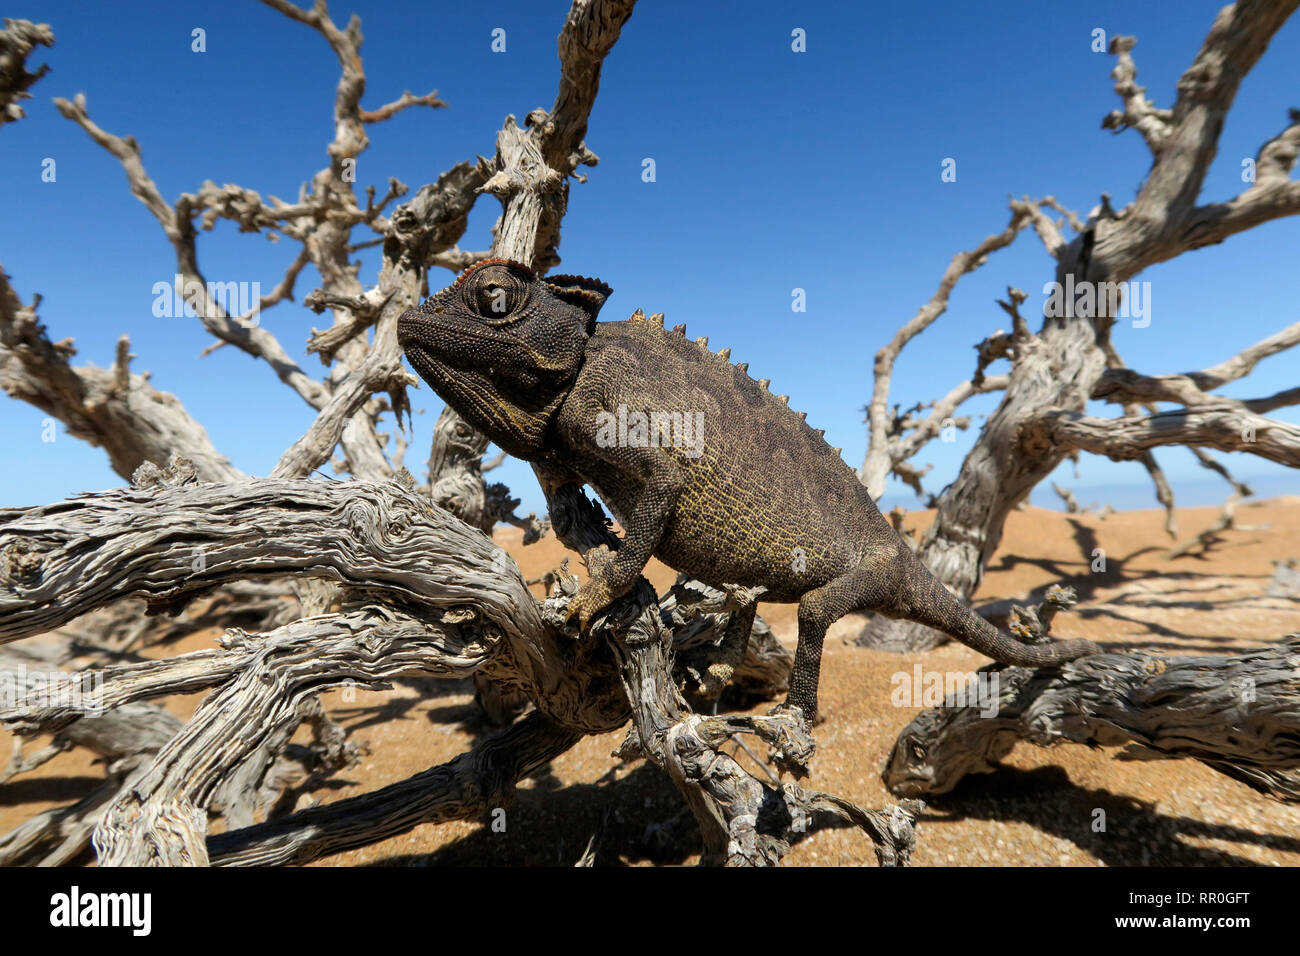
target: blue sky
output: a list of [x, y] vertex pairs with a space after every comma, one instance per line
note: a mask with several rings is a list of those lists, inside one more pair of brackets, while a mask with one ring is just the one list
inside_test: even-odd
[[[1083, 215], [1108, 191], [1117, 207], [1132, 197], [1150, 163], [1140, 136], [1100, 130], [1100, 119], [1117, 104], [1109, 76], [1113, 58], [1090, 50], [1093, 29], [1138, 35], [1139, 80], [1159, 106], [1172, 105], [1176, 80], [1197, 50], [1221, 2], [955, 3], [645, 3], [607, 61], [587, 140], [602, 162], [573, 190], [563, 232], [561, 270], [602, 277], [614, 287], [604, 318], [658, 310], [746, 362], [860, 465], [873, 352], [929, 297], [950, 257], [1006, 225], [1008, 196], [1053, 194]], [[6, 184], [0, 260], [25, 299], [38, 291], [52, 339], [75, 338], [80, 360], [110, 365], [116, 338], [124, 332], [156, 387], [177, 394], [239, 469], [264, 475], [311, 422], [312, 412], [262, 364], [228, 347], [199, 359], [210, 339], [195, 319], [154, 317], [152, 286], [173, 276], [173, 253], [149, 212], [129, 193], [117, 162], [53, 109], [50, 97], [86, 93], [92, 118], [109, 131], [138, 138], [147, 168], [169, 201], [208, 178], [290, 198], [324, 162], [338, 65], [320, 36], [256, 2], [18, 2], [6, 15], [51, 23], [58, 43], [34, 58], [53, 67], [26, 104], [28, 119], [0, 130], [0, 176]], [[555, 40], [568, 5], [564, 0], [482, 3], [335, 1], [336, 22], [357, 11], [363, 22], [368, 107], [437, 87], [450, 109], [409, 111], [370, 130], [372, 144], [357, 165], [359, 187], [396, 176], [414, 189], [460, 160], [490, 153], [504, 115], [551, 105], [558, 76]], [[1117, 328], [1116, 345], [1132, 367], [1151, 374], [1204, 368], [1298, 318], [1300, 219], [1281, 220], [1150, 270], [1151, 326]], [[960, 284], [947, 314], [903, 353], [892, 387], [895, 402], [930, 400], [971, 375], [975, 343], [1007, 322], [993, 301], [1014, 283], [1038, 306], [1052, 263], [1029, 233]], [[6, 450], [0, 506], [28, 505], [122, 484], [101, 452], [65, 435], [42, 443], [41, 412], [0, 395], [0, 437]], [[1202, 198], [1224, 199], [1242, 190], [1241, 163], [1284, 126], [1300, 60], [1300, 20], [1292, 20], [1242, 86]], [[200, 260], [208, 279], [276, 283], [298, 247], [221, 227], [200, 237]], [[1083, 499], [1154, 505], [1142, 467], [1085, 457], [1076, 480], [1068, 463], [1057, 477]], [[321, 318], [289, 302], [261, 318], [308, 370], [325, 371], [302, 347]], [[1156, 453], [1186, 502], [1219, 500], [1225, 493], [1183, 448]], [[1224, 393], [1248, 398], [1296, 385], [1297, 357], [1282, 354]], [[954, 477], [974, 432], [922, 451], [934, 492]], [[408, 465], [420, 472], [440, 402], [426, 387], [412, 394], [417, 411]], [[1225, 459], [1268, 494], [1296, 489], [1293, 472], [1246, 455]], [[496, 472], [532, 510], [543, 506], [530, 470], [514, 461]], [[463, 248], [486, 248], [499, 207], [489, 196], [478, 203]], [[363, 279], [373, 281], [379, 253], [361, 253]], [[790, 311], [793, 288], [806, 289], [807, 312]], [[191, 52], [192, 28], [206, 30], [207, 52]], [[957, 182], [941, 182], [941, 162], [957, 159]], [[491, 52], [491, 31], [506, 29], [506, 53]], [[807, 52], [791, 52], [792, 29], [806, 30]], [[40, 181], [44, 158], [57, 160], [57, 181]], [[299, 302], [318, 280], [309, 269], [298, 283]], [[893, 485], [888, 498], [916, 506], [912, 493]], [[996, 407], [992, 396], [965, 406], [974, 415]], [[656, 182], [641, 180], [644, 158], [655, 159]]]

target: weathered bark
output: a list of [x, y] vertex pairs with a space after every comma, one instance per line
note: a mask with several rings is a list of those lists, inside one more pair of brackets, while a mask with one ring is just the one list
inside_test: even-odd
[[[687, 684], [687, 695], [692, 705], [715, 699], [727, 685], [739, 696], [774, 700], [788, 690], [793, 654], [778, 641], [763, 618], [755, 614], [747, 624], [740, 620], [740, 633], [731, 632], [732, 625], [741, 617], [729, 605], [727, 595], [700, 582], [679, 577], [677, 584], [659, 601], [664, 624], [672, 630], [675, 666], [692, 678]], [[719, 662], [727, 669], [719, 673]]]
[[181, 729], [181, 721], [156, 705], [131, 703], [97, 716], [80, 718], [58, 731], [42, 752], [15, 771], [15, 775], [30, 771], [54, 755], [74, 747], [84, 747], [103, 759], [106, 769], [106, 780], [77, 802], [35, 815], [0, 838], [0, 866], [30, 865], [53, 866], [69, 864], [90, 848], [91, 836], [108, 805], [120, 798], [138, 781], [159, 750]]
[[[302, 720], [302, 709], [316, 693], [343, 685], [376, 686], [398, 676], [466, 676], [482, 663], [494, 642], [472, 629], [429, 626], [378, 607], [366, 607], [354, 612], [303, 619], [257, 639], [252, 659], [215, 693], [207, 697], [180, 734], [171, 740], [131, 789], [113, 802], [95, 832], [95, 844], [100, 865], [206, 865], [206, 810], [224, 777], [259, 751], [268, 740], [293, 731]], [[235, 817], [234, 824], [252, 821]]]
[[1122, 755], [1136, 759], [1192, 758], [1268, 794], [1290, 800], [1300, 799], [1300, 635], [1293, 635], [1273, 646], [1226, 656], [1171, 656], [1143, 653], [1104, 653], [1076, 660], [1053, 672], [1014, 667], [980, 671], [998, 680], [996, 701], [974, 706], [947, 705], [922, 712], [899, 734], [882, 777], [891, 791], [904, 797], [950, 792], [966, 774], [992, 772], [1019, 739], [1044, 747], [1068, 742], [1099, 746], [1131, 745]]
[[1246, 452], [1295, 468], [1300, 468], [1300, 426], [1267, 418], [1229, 406], [1210, 407], [1200, 405], [1189, 408], [1159, 412], [1147, 416], [1116, 419], [1095, 418], [1067, 411], [1054, 411], [1039, 417], [1026, 431], [1026, 440], [1049, 443], [1058, 449], [1078, 449], [1104, 455], [1114, 460], [1136, 459], [1152, 448], [1171, 445], [1180, 445]]
[[176, 605], [234, 579], [303, 575], [338, 582], [351, 594], [382, 595], [395, 602], [429, 610], [461, 603], [484, 606], [490, 621], [512, 638], [534, 633], [539, 624], [535, 603], [519, 576], [500, 573], [512, 564], [491, 541], [399, 484], [342, 483], [263, 479], [230, 485], [185, 482], [103, 492], [37, 508], [0, 511], [0, 643], [51, 630], [88, 611], [127, 596], [141, 597], [157, 608]]
[[[233, 577], [294, 572], [341, 581], [348, 594], [422, 608], [422, 621], [375, 606], [299, 620], [255, 639], [233, 632], [222, 649], [104, 668], [100, 705], [110, 708], [205, 687], [218, 687], [142, 776], [113, 800], [97, 833], [101, 863], [202, 863], [206, 817], [221, 784], [271, 739], [298, 725], [307, 697], [346, 681], [365, 684], [409, 674], [490, 674], [526, 689], [548, 723], [574, 734], [609, 731], [627, 720], [627, 698], [614, 678], [616, 659], [599, 639], [577, 646], [557, 629], [568, 595], [560, 595], [543, 615], [510, 562], [501, 562], [487, 538], [399, 486], [266, 480], [227, 486], [181, 482], [87, 496], [56, 506], [6, 514], [0, 530], [0, 551], [20, 573], [1, 597], [9, 639], [47, 628], [124, 594], [170, 604]], [[654, 740], [685, 718], [677, 698], [665, 614], [646, 586], [643, 625], [654, 633], [658, 652], [629, 651], [622, 667], [638, 674], [637, 693], [654, 684], [655, 696], [641, 699], [647, 714], [663, 716], [662, 733], [643, 720], [644, 739]], [[722, 730], [689, 722], [674, 738], [686, 781], [728, 766], [705, 754], [747, 725], [725, 722]], [[727, 821], [776, 798], [736, 766], [723, 777], [683, 786], [694, 799], [698, 786], [727, 800]], [[72, 701], [0, 712], [5, 721], [23, 721], [31, 731], [59, 731], [81, 715]], [[759, 731], [799, 761], [811, 752], [811, 741], [778, 718], [764, 718]], [[755, 832], [734, 862], [774, 861], [787, 844]], [[783, 799], [814, 818], [827, 799], [792, 789]], [[841, 819], [875, 820], [831, 799]], [[206, 554], [201, 571], [194, 566], [191, 547]], [[589, 533], [609, 534], [594, 515]], [[884, 852], [887, 859], [904, 853], [901, 843]], [[656, 709], [671, 690], [671, 710]], [[390, 832], [391, 819], [371, 836]], [[732, 779], [750, 782], [738, 792]], [[700, 627], [688, 629], [698, 644]]]

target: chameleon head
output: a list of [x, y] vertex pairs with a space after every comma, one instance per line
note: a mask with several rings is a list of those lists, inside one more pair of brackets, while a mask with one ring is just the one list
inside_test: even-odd
[[570, 275], [539, 278], [525, 265], [506, 259], [486, 259], [465, 270], [452, 285], [429, 297], [420, 308], [405, 312], [398, 321], [398, 339], [411, 365], [447, 403], [506, 452], [529, 461], [541, 454], [546, 428], [581, 367], [586, 343], [595, 326], [597, 314], [612, 290], [600, 280]]

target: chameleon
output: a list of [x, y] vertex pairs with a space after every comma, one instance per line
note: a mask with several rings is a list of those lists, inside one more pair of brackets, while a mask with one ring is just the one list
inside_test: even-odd
[[661, 314], [648, 318], [638, 309], [627, 321], [597, 322], [597, 316], [613, 290], [599, 279], [573, 275], [539, 276], [519, 261], [495, 258], [480, 261], [398, 320], [398, 341], [414, 369], [442, 399], [507, 453], [590, 485], [624, 529], [622, 547], [595, 563], [567, 609], [585, 633], [593, 616], [632, 587], [653, 555], [672, 568], [717, 588], [761, 588], [763, 601], [797, 604], [798, 636], [787, 699], [777, 710], [797, 708], [810, 727], [816, 716], [823, 641], [828, 627], [846, 613], [862, 610], [911, 620], [939, 630], [999, 662], [1024, 666], [1053, 666], [1100, 650], [1083, 638], [1031, 644], [1010, 637], [976, 614], [934, 577], [892, 526], [841, 454], [762, 380], [752, 380], [746, 364], [731, 364], [729, 349], [711, 352], [706, 338], [688, 339], [683, 326], [665, 330]]

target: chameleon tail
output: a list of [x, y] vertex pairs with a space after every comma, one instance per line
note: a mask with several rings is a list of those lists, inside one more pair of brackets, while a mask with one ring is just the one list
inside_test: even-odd
[[982, 654], [1005, 664], [1030, 667], [1051, 666], [1102, 651], [1098, 645], [1085, 639], [1071, 639], [1034, 644], [1025, 643], [1003, 633], [957, 598], [933, 576], [923, 563], [904, 546], [905, 567], [894, 610], [898, 615], [946, 633]]

